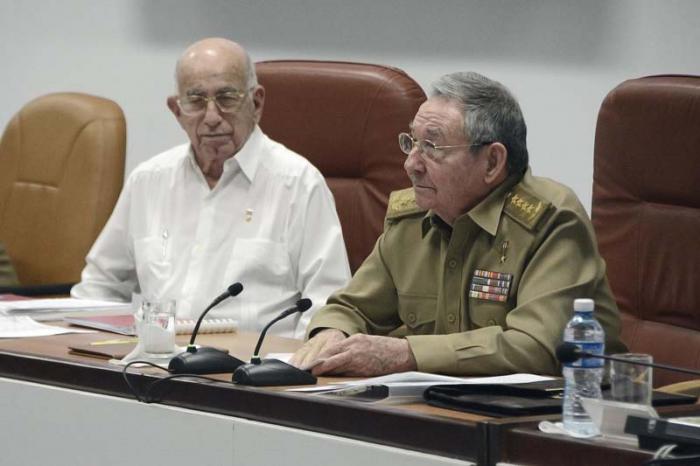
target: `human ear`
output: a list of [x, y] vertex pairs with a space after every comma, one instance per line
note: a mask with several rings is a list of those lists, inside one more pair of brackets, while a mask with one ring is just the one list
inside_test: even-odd
[[508, 155], [507, 150], [504, 145], [498, 142], [490, 144], [487, 148], [486, 159], [486, 169], [484, 177], [484, 181], [488, 184], [500, 184], [507, 176], [507, 159]]
[[252, 102], [253, 100], [255, 120], [258, 124], [261, 118], [264, 105], [265, 97], [265, 90], [263, 86], [257, 85], [252, 92]]
[[167, 99], [167, 105], [170, 110], [175, 116], [177, 118], [179, 118], [181, 114], [181, 111], [177, 103], [177, 97], [175, 96], [169, 96]]

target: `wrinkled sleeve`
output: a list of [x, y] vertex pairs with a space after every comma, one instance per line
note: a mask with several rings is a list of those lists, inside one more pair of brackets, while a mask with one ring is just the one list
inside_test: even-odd
[[298, 320], [294, 333], [296, 338], [303, 338], [310, 320], [317, 310], [324, 305], [331, 293], [346, 285], [350, 277], [349, 263], [341, 228], [332, 194], [320, 174], [307, 174], [307, 189], [294, 204], [299, 208], [289, 217], [292, 224], [289, 229], [291, 237], [291, 251], [296, 264], [296, 285], [302, 296], [311, 299], [313, 304], [311, 309], [303, 314]]
[[419, 335], [407, 337], [421, 371], [468, 375], [491, 375], [518, 372], [558, 374], [560, 370], [555, 355], [555, 349], [561, 338], [563, 329], [572, 314], [572, 303], [575, 298], [588, 297], [596, 299], [596, 316], [603, 324], [607, 331], [617, 335], [619, 328], [619, 319], [614, 301], [607, 285], [604, 262], [599, 256], [590, 224], [571, 211], [565, 211], [558, 214], [536, 245], [524, 270], [516, 293], [516, 306], [506, 314], [505, 327], [494, 325], [460, 333], [444, 335]]
[[133, 253], [129, 244], [129, 217], [132, 204], [132, 191], [133, 181], [131, 176], [127, 182], [108, 221], [86, 257], [86, 265], [81, 274], [81, 281], [71, 289], [71, 296], [78, 298], [112, 300], [119, 301], [130, 301], [132, 293], [137, 290], [137, 278]]

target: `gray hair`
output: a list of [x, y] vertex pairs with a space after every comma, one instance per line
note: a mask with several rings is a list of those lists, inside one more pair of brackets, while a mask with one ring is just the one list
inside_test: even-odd
[[245, 55], [246, 59], [247, 75], [246, 79], [247, 81], [247, 88], [249, 89], [258, 85], [258, 82], [255, 65], [252, 61], [251, 57], [246, 50]]
[[501, 142], [506, 148], [508, 153], [507, 162], [508, 173], [522, 175], [526, 170], [529, 162], [526, 142], [527, 128], [519, 104], [507, 88], [500, 83], [474, 72], [456, 72], [439, 77], [431, 86], [431, 96], [445, 98], [456, 102], [463, 108], [464, 120], [464, 131], [467, 138], [473, 144], [492, 142]]

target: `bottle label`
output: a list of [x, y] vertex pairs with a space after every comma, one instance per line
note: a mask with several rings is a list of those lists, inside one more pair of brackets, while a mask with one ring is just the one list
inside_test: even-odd
[[[564, 365], [568, 367], [579, 368], [602, 368], [604, 365], [604, 360], [600, 358], [588, 357], [583, 357], [573, 362]], [[594, 342], [580, 342], [572, 341], [571, 343], [576, 345], [581, 352], [600, 355], [604, 354], [604, 343]]]

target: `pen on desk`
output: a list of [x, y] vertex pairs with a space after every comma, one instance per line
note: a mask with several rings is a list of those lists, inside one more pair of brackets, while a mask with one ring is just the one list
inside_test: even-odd
[[121, 344], [134, 343], [138, 341], [138, 338], [128, 338], [126, 339], [114, 339], [97, 341], [89, 343], [90, 346], [97, 346], [115, 344]]

